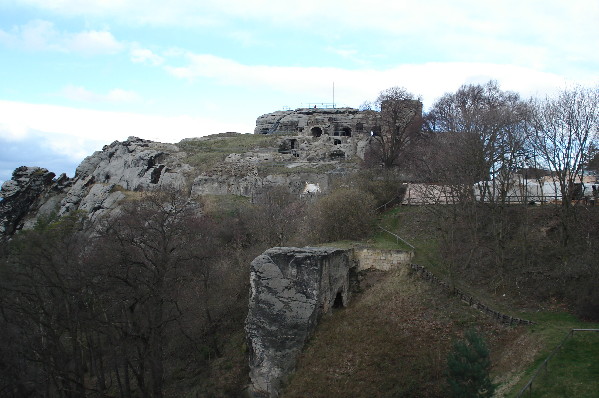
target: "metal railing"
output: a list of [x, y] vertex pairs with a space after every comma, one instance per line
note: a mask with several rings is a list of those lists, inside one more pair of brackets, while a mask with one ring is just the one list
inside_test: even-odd
[[415, 247], [400, 237], [396, 234], [380, 226], [378, 226], [379, 228], [380, 229], [390, 234], [395, 237], [398, 243], [401, 241], [403, 243], [409, 247], [413, 250], [415, 250]]
[[516, 396], [516, 398], [524, 397], [523, 396], [528, 389], [529, 395], [532, 395], [532, 389], [534, 380], [539, 376], [542, 369], [544, 369], [546, 374], [548, 367], [548, 363], [557, 353], [569, 339], [573, 336], [575, 332], [599, 332], [599, 329], [571, 329], [560, 343], [537, 368], [534, 372], [531, 378], [527, 384], [522, 388]]

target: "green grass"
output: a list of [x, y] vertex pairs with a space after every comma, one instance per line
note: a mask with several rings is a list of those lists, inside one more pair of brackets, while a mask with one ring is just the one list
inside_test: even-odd
[[[532, 396], [527, 392], [525, 396], [540, 397], [599, 397], [599, 332], [578, 332], [564, 344], [563, 348], [549, 360], [547, 373], [542, 369], [533, 384]], [[590, 323], [579, 320], [571, 314], [564, 312], [543, 311], [534, 313], [522, 313], [522, 316], [532, 320], [537, 323], [529, 328], [529, 332], [539, 343], [542, 348], [538, 352], [533, 363], [525, 369], [519, 381], [507, 396], [515, 397], [531, 378], [537, 369], [550, 354], [564, 339], [572, 328], [599, 329], [599, 323]]]
[[599, 332], [578, 332], [566, 341], [559, 352], [548, 362], [548, 367], [546, 371], [542, 369], [539, 376], [535, 379], [532, 390], [531, 397], [599, 397]]
[[[424, 206], [400, 206], [381, 214], [380, 225], [400, 236], [416, 247], [414, 262], [425, 266], [439, 277], [452, 282], [492, 307], [498, 310], [520, 318], [532, 320], [536, 324], [525, 329], [524, 334], [518, 342], [521, 356], [528, 357], [508, 360], [501, 364], [497, 374], [506, 387], [501, 396], [514, 397], [530, 379], [535, 370], [564, 338], [572, 328], [599, 328], [599, 323], [590, 323], [579, 320], [555, 302], [554, 308], [540, 310], [536, 303], [529, 303], [528, 308], [517, 309], [509, 300], [497, 296], [487, 285], [473, 286], [465, 283], [461, 278], [445, 265], [439, 253], [438, 242], [439, 232], [435, 225], [439, 212]], [[532, 397], [599, 397], [599, 333], [588, 333], [577, 335], [549, 362], [549, 372], [536, 380]], [[390, 239], [377, 232], [372, 239], [380, 243]], [[388, 248], [394, 248], [391, 242]]]
[[177, 145], [188, 154], [187, 158], [184, 160], [191, 165], [197, 167], [202, 171], [208, 170], [225, 159], [227, 155], [234, 153], [242, 153], [259, 148], [275, 146], [279, 137], [275, 135], [247, 134], [223, 134], [204, 137], [202, 139], [184, 140]]

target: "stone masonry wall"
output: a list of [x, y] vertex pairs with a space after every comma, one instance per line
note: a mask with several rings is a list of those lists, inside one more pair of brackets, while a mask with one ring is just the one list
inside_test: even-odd
[[358, 271], [369, 269], [374, 269], [388, 271], [394, 268], [397, 268], [402, 265], [406, 265], [410, 264], [414, 253], [398, 250], [388, 250], [366, 249], [354, 249], [354, 257], [358, 265]]

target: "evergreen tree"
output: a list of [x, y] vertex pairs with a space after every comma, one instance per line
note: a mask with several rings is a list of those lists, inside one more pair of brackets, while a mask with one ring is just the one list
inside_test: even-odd
[[465, 333], [465, 340], [457, 341], [454, 345], [453, 350], [448, 357], [448, 374], [447, 378], [451, 397], [458, 398], [482, 398], [490, 397], [494, 394], [495, 387], [491, 382], [489, 375], [491, 364], [489, 356], [489, 351], [483, 338], [474, 330], [470, 329]]

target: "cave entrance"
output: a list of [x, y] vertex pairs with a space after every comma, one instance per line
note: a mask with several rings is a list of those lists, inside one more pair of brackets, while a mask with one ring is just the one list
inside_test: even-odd
[[332, 308], [335, 309], [343, 308], [344, 307], [343, 298], [342, 292], [338, 292], [333, 303]]
[[351, 137], [351, 128], [347, 127], [344, 127], [341, 132], [341, 136]]
[[339, 145], [341, 144], [341, 140], [337, 139], [334, 139], [334, 145]]
[[321, 128], [319, 127], [314, 127], [311, 129], [311, 133], [313, 137], [317, 138], [321, 136], [323, 132]]
[[292, 150], [295, 149], [296, 149], [296, 145], [297, 141], [296, 139], [290, 139], [290, 146]]

